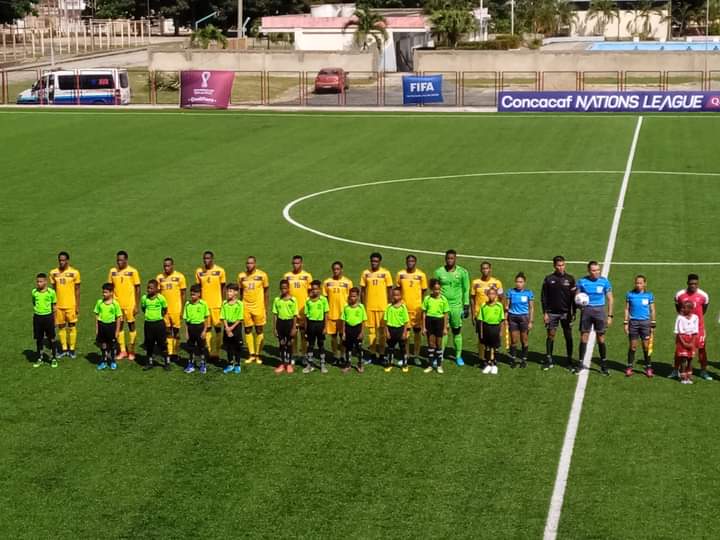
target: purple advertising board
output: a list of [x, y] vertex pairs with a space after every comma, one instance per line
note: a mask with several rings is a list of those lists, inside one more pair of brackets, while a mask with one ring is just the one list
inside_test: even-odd
[[226, 109], [229, 105], [232, 86], [235, 74], [233, 71], [208, 71], [195, 70], [181, 72], [181, 107], [186, 108], [198, 107]]
[[502, 91], [498, 97], [498, 112], [656, 112], [720, 112], [720, 92], [684, 91], [661, 92], [657, 91], [595, 92], [552, 91], [548, 92], [524, 92]]

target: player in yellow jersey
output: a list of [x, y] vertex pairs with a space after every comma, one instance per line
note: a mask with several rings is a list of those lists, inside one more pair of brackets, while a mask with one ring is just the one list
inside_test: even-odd
[[222, 322], [220, 319], [220, 313], [223, 301], [225, 297], [226, 275], [224, 269], [214, 263], [214, 253], [206, 250], [203, 254], [203, 266], [196, 269], [195, 277], [197, 282], [201, 287], [201, 297], [208, 306], [210, 313], [210, 323], [214, 331], [206, 333], [205, 339], [207, 348], [211, 359], [218, 359], [220, 351], [222, 336]]
[[249, 364], [254, 361], [258, 364], [262, 364], [261, 355], [264, 339], [264, 327], [267, 321], [267, 313], [269, 282], [267, 273], [257, 268], [256, 257], [250, 255], [246, 261], [246, 271], [238, 273], [237, 280], [240, 293], [240, 298], [244, 305], [244, 330], [249, 356], [244, 363]]
[[[422, 322], [423, 318], [422, 305], [423, 299], [428, 287], [428, 282], [426, 274], [417, 268], [417, 257], [411, 254], [406, 256], [406, 268], [398, 272], [395, 280], [396, 286], [400, 288], [403, 301], [407, 307], [410, 318], [410, 326], [413, 330], [414, 335], [413, 348], [414, 361], [416, 365], [420, 365], [420, 352], [422, 340]], [[409, 357], [409, 340], [406, 340], [406, 346], [405, 355]]]
[[166, 330], [167, 342], [167, 352], [169, 357], [178, 357], [180, 348], [180, 330], [187, 285], [186, 279], [184, 275], [174, 269], [174, 260], [170, 257], [166, 257], [163, 262], [163, 272], [157, 275], [156, 280], [159, 282], [160, 292], [167, 302], [168, 306], [167, 311], [164, 317]]
[[390, 271], [380, 266], [382, 258], [380, 253], [375, 252], [370, 255], [370, 269], [366, 269], [361, 275], [360, 281], [362, 302], [367, 310], [367, 326], [371, 357], [370, 362], [378, 360], [378, 355], [384, 355], [385, 341], [385, 332], [383, 328], [385, 310], [390, 301], [390, 295], [393, 284]]
[[[481, 277], [473, 280], [471, 284], [470, 294], [471, 298], [471, 310], [474, 321], [477, 317], [480, 307], [488, 301], [487, 292], [491, 289], [495, 289], [498, 296], [498, 301], [504, 302], [504, 292], [502, 282], [498, 279], [492, 276], [492, 266], [490, 262], [484, 261], [480, 264]], [[480, 358], [484, 359], [484, 347], [478, 339], [478, 346]]]
[[323, 294], [327, 297], [329, 304], [329, 311], [326, 323], [326, 335], [330, 336], [334, 364], [339, 364], [340, 360], [339, 354], [340, 350], [340, 336], [342, 311], [348, 300], [349, 291], [353, 286], [352, 281], [343, 275], [343, 263], [339, 261], [334, 261], [331, 266], [332, 276], [324, 280], [322, 286]]
[[77, 328], [80, 300], [80, 289], [81, 279], [80, 272], [69, 264], [70, 258], [68, 252], [62, 251], [58, 254], [58, 267], [49, 272], [50, 282], [57, 295], [55, 321], [61, 349], [57, 358], [64, 357], [76, 358]]
[[[292, 270], [284, 274], [283, 279], [287, 279], [290, 287], [290, 295], [295, 298], [298, 306], [297, 326], [299, 331], [295, 335], [292, 348], [294, 356], [301, 353], [304, 357], [307, 352], [307, 342], [305, 336], [305, 328], [306, 324], [305, 313], [305, 304], [309, 294], [310, 285], [313, 280], [312, 275], [304, 270], [303, 266], [304, 264], [303, 257], [299, 255], [295, 255], [292, 259]], [[299, 335], [302, 343], [302, 350], [298, 351], [297, 345]], [[292, 362], [294, 366], [294, 358]]]
[[122, 313], [122, 324], [127, 323], [128, 333], [127, 348], [123, 327], [121, 326], [117, 339], [120, 350], [117, 359], [129, 358], [132, 362], [135, 358], [135, 347], [137, 336], [135, 325], [135, 319], [140, 301], [140, 287], [141, 279], [138, 271], [128, 264], [128, 255], [126, 251], [122, 250], [116, 253], [116, 266], [110, 269], [107, 281], [113, 285], [114, 296], [120, 306]]

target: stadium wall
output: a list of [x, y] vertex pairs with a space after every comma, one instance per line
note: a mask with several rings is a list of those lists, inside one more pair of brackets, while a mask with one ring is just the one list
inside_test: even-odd
[[149, 71], [170, 71], [200, 69], [205, 70], [259, 71], [267, 72], [300, 71], [315, 71], [327, 67], [338, 67], [347, 71], [368, 72], [377, 70], [377, 52], [359, 52], [345, 51], [341, 52], [323, 51], [219, 51], [215, 50], [159, 51], [149, 50]]
[[414, 65], [416, 70], [422, 72], [470, 72], [493, 71], [524, 72], [561, 71], [596, 72], [618, 71], [712, 71], [720, 69], [720, 52], [644, 52], [536, 51], [431, 51], [415, 50], [414, 55]]

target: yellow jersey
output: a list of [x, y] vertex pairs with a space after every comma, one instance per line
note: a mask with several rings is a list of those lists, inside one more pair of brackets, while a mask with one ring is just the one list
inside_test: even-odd
[[310, 273], [303, 270], [297, 274], [291, 271], [285, 273], [283, 278], [289, 280], [290, 290], [290, 294], [296, 299], [299, 310], [303, 309], [307, 300], [311, 282], [314, 280]]
[[352, 280], [344, 276], [337, 280], [331, 277], [324, 280], [323, 285], [323, 294], [327, 297], [329, 304], [329, 308], [328, 319], [333, 320], [340, 320], [343, 309], [347, 302], [349, 291], [353, 286]]
[[49, 273], [50, 282], [56, 293], [57, 297], [57, 309], [76, 309], [76, 304], [75, 287], [81, 283], [80, 272], [69, 265], [63, 272], [58, 268], [53, 269]]
[[108, 282], [112, 283], [114, 287], [114, 296], [122, 309], [130, 309], [136, 307], [136, 300], [135, 287], [141, 285], [140, 273], [133, 267], [129, 265], [121, 270], [116, 267], [111, 268], [108, 275]]
[[402, 270], [397, 273], [395, 282], [397, 286], [401, 288], [403, 300], [409, 311], [416, 311], [421, 309], [423, 298], [423, 291], [428, 288], [428, 282], [426, 274], [422, 271], [416, 268], [413, 272]]
[[176, 314], [182, 313], [185, 300], [183, 297], [183, 292], [187, 287], [186, 278], [181, 272], [173, 271], [170, 275], [166, 275], [164, 272], [157, 275], [156, 279], [159, 284], [161, 293], [167, 302], [167, 309], [169, 313]]
[[487, 302], [487, 291], [491, 288], [495, 288], [500, 296], [504, 293], [502, 283], [498, 278], [491, 277], [486, 281], [481, 278], [474, 279], [471, 284], [471, 294], [474, 298], [476, 315], [480, 307]]
[[201, 296], [210, 309], [217, 309], [221, 308], [223, 300], [222, 292], [223, 287], [226, 283], [226, 278], [225, 269], [215, 264], [210, 270], [203, 267], [197, 268], [195, 274], [196, 282], [200, 284], [202, 289]]
[[265, 291], [269, 286], [269, 279], [267, 273], [256, 268], [251, 274], [244, 272], [239, 273], [237, 277], [238, 285], [241, 291], [241, 298], [243, 302], [245, 310], [252, 313], [265, 313], [266, 308], [265, 301]]
[[375, 272], [368, 269], [363, 272], [360, 279], [360, 283], [361, 287], [365, 288], [365, 308], [369, 311], [384, 311], [388, 303], [388, 288], [393, 286], [392, 278], [390, 271], [381, 267]]

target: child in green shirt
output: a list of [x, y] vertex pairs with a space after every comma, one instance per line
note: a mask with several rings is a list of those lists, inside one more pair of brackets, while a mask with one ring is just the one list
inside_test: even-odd
[[386, 308], [384, 314], [385, 332], [387, 341], [384, 362], [384, 371], [387, 373], [391, 371], [393, 366], [393, 357], [395, 346], [399, 347], [400, 365], [404, 372], [408, 372], [407, 363], [406, 344], [410, 322], [409, 312], [402, 298], [402, 290], [398, 287], [393, 287], [391, 294], [391, 303]]
[[117, 369], [116, 359], [117, 339], [122, 327], [122, 311], [118, 302], [114, 297], [114, 286], [110, 283], [106, 283], [102, 285], [102, 298], [97, 301], [94, 310], [96, 318], [96, 339], [101, 349], [102, 357], [96, 368], [102, 371], [108, 367], [112, 370]]
[[487, 292], [487, 301], [480, 308], [477, 315], [476, 328], [481, 343], [485, 348], [485, 357], [486, 365], [483, 370], [483, 374], [498, 374], [498, 369], [496, 359], [501, 343], [501, 336], [503, 327], [505, 320], [505, 310], [503, 305], [498, 299], [498, 294], [496, 289], [491, 288]]
[[56, 355], [55, 334], [55, 323], [54, 323], [57, 298], [55, 291], [48, 286], [48, 280], [47, 275], [43, 273], [39, 273], [36, 277], [36, 287], [32, 289], [31, 293], [33, 309], [33, 333], [36, 346], [36, 360], [33, 364], [33, 367], [39, 367], [43, 364], [44, 354], [43, 350], [44, 346], [45, 338], [47, 338], [49, 345], [51, 357], [51, 367], [58, 367]]
[[226, 286], [226, 299], [221, 306], [220, 319], [224, 329], [223, 342], [227, 350], [228, 358], [227, 364], [223, 371], [225, 374], [234, 373], [238, 374], [241, 373], [241, 363], [242, 335], [244, 316], [244, 304], [239, 298], [239, 286], [233, 283]]
[[360, 289], [357, 287], [353, 287], [349, 290], [348, 303], [343, 308], [341, 315], [342, 327], [340, 331], [344, 345], [344, 359], [345, 363], [342, 369], [343, 373], [347, 373], [351, 368], [352, 364], [351, 361], [353, 352], [357, 355], [358, 360], [357, 369], [358, 373], [363, 373], [364, 369], [364, 362], [362, 345], [365, 322], [368, 318], [364, 305], [360, 301]]
[[206, 363], [207, 350], [206, 345], [206, 337], [209, 327], [210, 310], [206, 302], [201, 299], [201, 285], [195, 284], [190, 287], [190, 300], [185, 303], [183, 314], [183, 319], [186, 324], [187, 339], [190, 350], [190, 357], [184, 373], [193, 373], [195, 370], [195, 357], [200, 357], [200, 362], [199, 369], [201, 374], [205, 374], [207, 370]]

